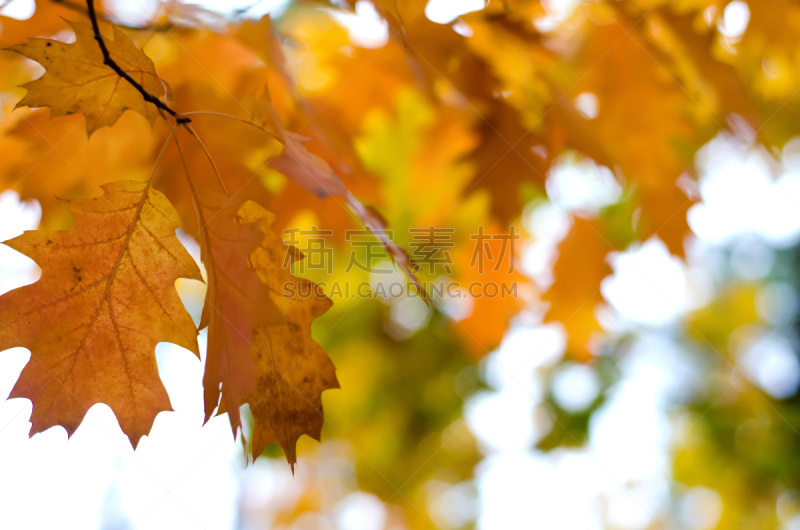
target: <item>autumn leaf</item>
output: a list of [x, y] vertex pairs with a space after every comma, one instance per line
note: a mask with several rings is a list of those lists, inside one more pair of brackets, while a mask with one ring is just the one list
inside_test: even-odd
[[[149, 135], [149, 125], [131, 112], [123, 116], [116, 127], [101, 129], [88, 138], [83, 128], [83, 117], [76, 115], [50, 121], [47, 109], [30, 110], [24, 109], [10, 114], [18, 121], [0, 140], [0, 184], [16, 190], [23, 199], [36, 198], [42, 209], [41, 229], [62, 229], [71, 226], [72, 220], [61, 199], [92, 197], [101, 193], [101, 185], [117, 179], [146, 181], [154, 165], [151, 156], [165, 140]], [[155, 187], [166, 194], [165, 186], [156, 178]], [[180, 213], [179, 203], [170, 197], [172, 203]]]
[[[710, 139], [717, 126], [713, 119], [691, 98], [653, 57], [623, 18], [611, 18], [608, 23], [587, 28], [586, 33], [593, 45], [585, 47], [576, 59], [583, 64], [595, 65], [575, 84], [569, 81], [571, 94], [591, 93], [597, 97], [597, 117], [583, 119], [579, 128], [573, 120], [565, 130], [565, 144], [591, 155], [599, 151], [604, 154], [608, 161], [597, 161], [611, 166], [618, 165], [623, 176], [633, 182], [643, 205], [641, 216], [642, 235], [645, 239], [656, 234], [674, 255], [683, 256], [684, 241], [689, 231], [685, 214], [692, 202], [678, 187], [676, 183], [681, 174], [692, 174], [692, 158], [686, 153], [692, 153]], [[629, 134], [631, 130], [647, 131], [647, 134]]]
[[278, 171], [284, 174], [316, 195], [321, 198], [333, 195], [343, 196], [349, 192], [341, 179], [322, 158], [311, 153], [303, 145], [309, 140], [293, 133], [285, 133], [286, 141], [280, 155], [270, 161], [270, 165]]
[[[282, 316], [269, 295], [269, 288], [248, 263], [249, 255], [262, 243], [263, 235], [256, 224], [239, 222], [237, 211], [248, 199], [246, 194], [229, 194], [216, 167], [206, 155], [200, 155], [214, 171], [194, 171], [186, 150], [176, 138], [177, 153], [184, 171], [189, 194], [196, 210], [201, 257], [207, 273], [208, 283], [199, 329], [208, 328], [208, 344], [203, 382], [205, 421], [209, 420], [215, 412], [228, 411], [232, 432], [237, 433], [241, 426], [240, 407], [244, 404], [246, 396], [256, 390], [256, 356], [253, 343], [255, 333], [260, 327], [281, 322]], [[196, 132], [188, 127], [195, 145], [201, 145]]]
[[[206, 419], [225, 413], [254, 455], [276, 456], [268, 443], [280, 444], [292, 466], [303, 433], [317, 439], [327, 418], [357, 450], [348, 482], [391, 503], [385, 527], [433, 528], [439, 521], [425, 510], [473, 482], [481, 429], [461, 428], [465, 402], [484, 389], [477, 357], [504, 355], [543, 320], [565, 326], [568, 347], [564, 359], [535, 369], [544, 398], [539, 448], [590, 443], [594, 411], [610, 397], [612, 379], [637, 377], [622, 366], [665, 330], [704, 377], [687, 377], [678, 412], [696, 416], [687, 447], [678, 438], [675, 467], [682, 507], [698, 485], [716, 490], [725, 509], [717, 526], [775, 527], [788, 522], [795, 507], [776, 499], [798, 489], [793, 431], [800, 417], [789, 376], [779, 399], [752, 367], [752, 343], [791, 329], [798, 249], [792, 239], [776, 247], [763, 229], [774, 216], [786, 235], [794, 228], [791, 213], [778, 207], [759, 224], [757, 244], [734, 236], [705, 250], [703, 229], [692, 236], [686, 213], [700, 197], [712, 207], [716, 197], [697, 175], [715, 177], [721, 160], [746, 158], [747, 176], [792, 193], [798, 164], [800, 5], [794, 0], [631, 0], [557, 3], [538, 0], [487, 0], [447, 23], [438, 23], [428, 0], [367, 0], [384, 21], [370, 33], [352, 25], [366, 4], [359, 0], [303, 0], [259, 20], [257, 3], [222, 13], [178, 0], [160, 1], [150, 17], [104, 8], [104, 0], [38, 0], [29, 20], [15, 20], [23, 3], [0, 0], [0, 47], [15, 45], [0, 60], [0, 191], [15, 190], [30, 214], [39, 202], [42, 229], [9, 242], [44, 268], [41, 281], [0, 297], [0, 347], [27, 346], [33, 355], [12, 395], [33, 400], [33, 433], [60, 423], [72, 434], [92, 403], [109, 403], [134, 444], [149, 430], [158, 411], [171, 408], [152, 357], [156, 342], [171, 341], [197, 352], [196, 333], [173, 291], [175, 277], [200, 278], [172, 233], [179, 219], [200, 244], [209, 282], [200, 326], [209, 330], [203, 394]], [[681, 271], [684, 306], [667, 327], [645, 325], [614, 302], [605, 307], [600, 287], [612, 273], [608, 255], [655, 236], [678, 258], [691, 248], [691, 262]], [[343, 504], [327, 489], [331, 457], [349, 459], [334, 443], [308, 454], [299, 496], [271, 520], [274, 526], [292, 527]], [[423, 308], [417, 301], [353, 289], [395, 283], [378, 245], [352, 253], [362, 224], [380, 241], [396, 264], [417, 280], [402, 244], [414, 249], [435, 304]], [[558, 390], [576, 359], [597, 376], [597, 395], [584, 411], [567, 410]], [[108, 28], [111, 57], [151, 95], [143, 95], [108, 66], [87, 20]], [[280, 239], [296, 230], [309, 251], [303, 279], [293, 278], [287, 267], [302, 255]], [[420, 244], [411, 229], [452, 229], [452, 237]], [[576, 165], [586, 157], [613, 176], [619, 187]], [[105, 196], [71, 203], [78, 224], [60, 233], [72, 220], [64, 200], [98, 196], [105, 184]], [[721, 479], [705, 462], [719, 452], [728, 471]], [[315, 319], [320, 317], [327, 354], [311, 337]], [[769, 354], [791, 368], [790, 343]], [[460, 287], [459, 296], [436, 297], [436, 284]], [[44, 66], [44, 77], [18, 88], [32, 77], [30, 59]], [[507, 240], [521, 270], [501, 260]], [[546, 291], [537, 305], [528, 272]], [[345, 391], [326, 395], [324, 418], [321, 394], [341, 381]], [[181, 145], [155, 155], [169, 134]], [[423, 267], [436, 251], [448, 267]], [[746, 264], [762, 256], [758, 276]], [[242, 517], [267, 514], [250, 505]], [[238, 414], [249, 406], [252, 426]], [[358, 255], [375, 259], [355, 268]], [[732, 191], [748, 185], [733, 178]], [[555, 250], [547, 241], [564, 236]]]
[[253, 94], [249, 95], [245, 100], [243, 104], [251, 120], [269, 134], [279, 141], [286, 142], [286, 136], [282, 125], [273, 105], [269, 91], [266, 88], [258, 98]]
[[287, 69], [285, 57], [281, 45], [274, 32], [272, 19], [269, 15], [265, 15], [259, 21], [247, 20], [243, 21], [236, 33], [239, 40], [255, 51], [264, 62], [277, 72], [291, 85], [294, 83]]
[[297, 281], [312, 289], [310, 282], [293, 278], [286, 267], [298, 257], [293, 247], [286, 247], [270, 227], [275, 217], [252, 201], [235, 201], [223, 194], [202, 197], [199, 202], [202, 219], [210, 219], [201, 239], [203, 259], [209, 274], [209, 286], [200, 327], [209, 326], [208, 351], [204, 381], [207, 421], [218, 406], [218, 413], [227, 412], [234, 433], [241, 427], [239, 408], [245, 403], [249, 404], [255, 421], [252, 442], [253, 455], [257, 457], [272, 441], [282, 446], [290, 464], [296, 463], [295, 442], [303, 433], [318, 440], [323, 420], [320, 396], [323, 390], [338, 387], [332, 362], [310, 336], [311, 321], [328, 309], [331, 301], [317, 293], [306, 298], [300, 296], [284, 297], [285, 285]]
[[596, 318], [597, 307], [603, 300], [600, 290], [601, 281], [613, 272], [605, 259], [608, 253], [614, 250], [604, 238], [598, 221], [574, 217], [573, 227], [558, 247], [559, 255], [553, 267], [554, 282], [541, 299], [550, 304], [545, 320], [559, 322], [566, 328], [569, 354], [581, 360], [587, 360], [593, 355], [589, 348], [590, 339], [596, 334], [601, 333], [602, 329]]
[[[152, 125], [159, 113], [154, 104], [146, 102], [141, 93], [104, 63], [103, 55], [90, 26], [81, 23], [68, 21], [76, 36], [76, 42], [71, 44], [49, 39], [30, 39], [27, 43], [14, 45], [8, 49], [40, 63], [47, 70], [42, 77], [24, 85], [28, 92], [16, 107], [50, 107], [52, 117], [81, 113], [85, 115], [87, 134], [91, 134], [101, 127], [114, 125], [126, 110], [134, 110], [144, 116]], [[113, 40], [105, 39], [111, 58], [149, 93], [162, 100], [167, 94], [166, 84], [158, 78], [153, 63], [117, 26], [113, 26]]]
[[[294, 466], [296, 459], [295, 443], [301, 435], [306, 434], [319, 441], [323, 422], [321, 395], [323, 391], [339, 387], [333, 364], [324, 351], [311, 337], [311, 325], [313, 320], [327, 311], [332, 303], [311, 281], [295, 279], [284, 265], [286, 255], [292, 261], [303, 256], [296, 249], [285, 245], [270, 227], [276, 217], [250, 200], [239, 209], [238, 216], [241, 223], [257, 223], [264, 235], [264, 240], [251, 254], [249, 262], [264, 283], [270, 286], [269, 296], [283, 317], [279, 323], [260, 327], [254, 337], [257, 359], [257, 389], [247, 397], [254, 420], [252, 451], [254, 458], [264, 451], [269, 443], [275, 442], [281, 446], [290, 464]], [[290, 292], [284, 290], [290, 285], [295, 289]]]
[[271, 290], [248, 264], [249, 255], [261, 244], [263, 234], [255, 224], [242, 223], [235, 217], [242, 201], [233, 199], [222, 193], [199, 193], [197, 200], [200, 221], [203, 228], [200, 238], [202, 259], [208, 274], [208, 287], [199, 329], [208, 328], [208, 350], [203, 381], [206, 421], [212, 416], [221, 398], [230, 409], [229, 419], [234, 433], [241, 425], [238, 409], [245, 402], [245, 396], [256, 390], [256, 356], [253, 344], [255, 332], [263, 326], [281, 322], [283, 316], [270, 297]]
[[104, 195], [70, 203], [76, 226], [64, 231], [29, 231], [5, 244], [33, 259], [43, 269], [40, 281], [0, 296], [0, 350], [20, 346], [31, 350], [31, 359], [9, 397], [29, 398], [33, 403], [32, 434], [60, 424], [72, 435], [90, 407], [99, 402], [112, 407], [123, 431], [135, 446], [148, 433], [158, 412], [171, 409], [167, 394], [158, 374], [154, 347], [160, 342], [171, 342], [198, 354], [195, 328], [173, 285], [178, 278], [202, 280], [197, 266], [174, 234], [181, 223], [167, 199], [147, 183], [119, 181], [103, 185]]

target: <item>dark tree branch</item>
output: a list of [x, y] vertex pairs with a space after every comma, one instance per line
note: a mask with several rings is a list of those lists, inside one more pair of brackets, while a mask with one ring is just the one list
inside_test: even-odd
[[112, 59], [101, 34], [97, 16], [94, 5], [94, 0], [87, 0], [88, 14], [92, 24], [94, 36], [100, 47], [104, 60], [104, 64], [108, 66], [140, 92], [145, 100], [153, 104], [158, 108], [166, 112], [175, 118], [178, 124], [185, 124], [193, 121], [188, 117], [181, 117], [172, 109], [155, 96], [149, 92], [126, 72]]

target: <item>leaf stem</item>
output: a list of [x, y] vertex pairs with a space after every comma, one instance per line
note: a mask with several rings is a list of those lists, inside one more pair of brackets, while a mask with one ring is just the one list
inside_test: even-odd
[[156, 170], [166, 151], [171, 141], [175, 135], [175, 130], [173, 129], [168, 137], [165, 142], [157, 158], [154, 166], [150, 176], [148, 182], [152, 181], [155, 174]]
[[214, 171], [220, 183], [225, 194], [229, 196], [229, 193], [222, 178], [220, 173], [209, 152], [197, 134], [190, 125], [186, 123], [182, 123], [183, 127], [196, 139], [201, 148], [204, 152]]
[[87, 0], [88, 14], [92, 24], [94, 36], [100, 47], [104, 60], [104, 64], [108, 66], [140, 92], [144, 99], [174, 117], [178, 124], [186, 124], [191, 122], [191, 118], [179, 116], [179, 114], [149, 92], [118, 65], [111, 57], [100, 31], [97, 15], [94, 4], [94, 0]]

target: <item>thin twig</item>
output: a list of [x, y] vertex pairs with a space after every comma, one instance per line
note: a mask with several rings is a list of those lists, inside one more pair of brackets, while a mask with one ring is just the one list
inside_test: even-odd
[[225, 113], [209, 111], [191, 111], [189, 112], [182, 113], [183, 116], [198, 115], [210, 115], [228, 118], [248, 125], [260, 130], [279, 142], [285, 146], [286, 140], [277, 136], [266, 128], [252, 121], [244, 119]]
[[140, 92], [145, 101], [152, 103], [158, 108], [166, 112], [175, 118], [178, 124], [186, 124], [191, 122], [191, 118], [181, 116], [155, 96], [147, 91], [143, 86], [136, 81], [126, 72], [112, 59], [101, 34], [97, 16], [94, 5], [94, 0], [87, 0], [88, 14], [92, 24], [95, 38], [99, 45], [104, 59], [104, 64], [108, 66]]

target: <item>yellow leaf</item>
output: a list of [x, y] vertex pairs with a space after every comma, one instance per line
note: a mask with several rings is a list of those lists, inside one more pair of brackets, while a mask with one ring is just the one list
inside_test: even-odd
[[[158, 114], [156, 106], [146, 102], [141, 93], [104, 63], [102, 53], [90, 26], [75, 22], [68, 22], [76, 35], [76, 42], [72, 44], [46, 39], [32, 39], [25, 43], [12, 46], [8, 49], [40, 63], [47, 70], [42, 77], [23, 86], [29, 91], [16, 107], [49, 107], [53, 117], [79, 113], [85, 114], [88, 135], [102, 127], [113, 125], [126, 110], [134, 110], [142, 115], [153, 125]], [[151, 94], [162, 100], [166, 94], [166, 84], [158, 78], [152, 61], [117, 27], [113, 26], [113, 40], [104, 39], [112, 59], [129, 75]]]

